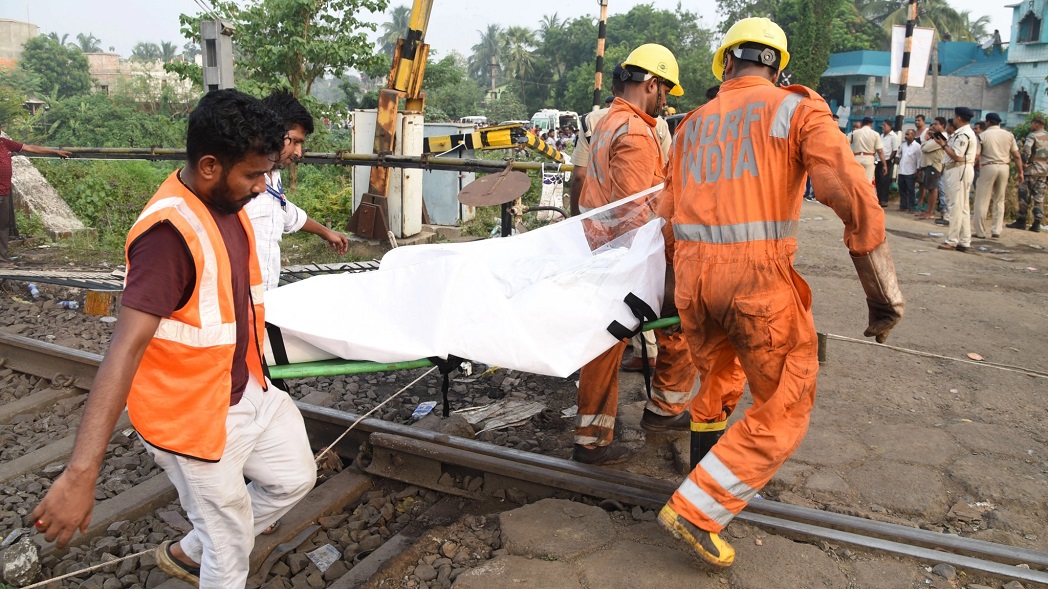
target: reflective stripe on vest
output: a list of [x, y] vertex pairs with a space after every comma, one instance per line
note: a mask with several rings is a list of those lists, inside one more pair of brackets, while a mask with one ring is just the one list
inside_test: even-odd
[[715, 226], [696, 224], [673, 224], [674, 238], [679, 241], [687, 241], [724, 244], [764, 240], [775, 240], [795, 237], [797, 229], [797, 221], [760, 221], [730, 225]]
[[[714, 453], [710, 452], [702, 460], [698, 466], [704, 470], [727, 492], [742, 502], [747, 503], [753, 499], [757, 491], [740, 480], [718, 459]], [[722, 526], [726, 526], [734, 518], [734, 513], [727, 509], [694, 482], [691, 478], [687, 478], [677, 491], [694, 507]]]
[[[144, 218], [165, 208], [173, 208], [189, 224], [200, 243], [204, 255], [203, 274], [200, 278], [199, 309], [201, 330], [222, 325], [218, 288], [217, 261], [213, 246], [201, 220], [181, 197], [169, 197], [158, 200], [144, 210], [139, 218]], [[180, 331], [190, 336], [190, 341], [174, 340], [195, 347], [192, 342], [194, 337], [187, 331]], [[178, 330], [168, 330], [173, 334]], [[196, 329], [187, 324], [187, 328]], [[207, 339], [213, 336], [202, 336]], [[157, 336], [161, 336], [158, 328]]]
[[789, 135], [792, 118], [798, 106], [804, 98], [802, 94], [792, 93], [784, 98], [780, 103], [773, 120], [769, 135], [773, 137], [786, 139]]

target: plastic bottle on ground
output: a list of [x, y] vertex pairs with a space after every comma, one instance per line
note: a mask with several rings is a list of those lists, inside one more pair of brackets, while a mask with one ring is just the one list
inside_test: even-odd
[[79, 305], [77, 301], [70, 300], [68, 301], [61, 301], [57, 304], [61, 307], [66, 309], [75, 310], [79, 308]]
[[40, 298], [40, 293], [36, 284], [34, 283], [28, 283], [28, 289], [33, 299]]

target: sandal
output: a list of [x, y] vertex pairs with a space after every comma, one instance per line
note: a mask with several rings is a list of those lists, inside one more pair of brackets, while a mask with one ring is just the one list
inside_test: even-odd
[[260, 535], [267, 536], [272, 534], [281, 526], [281, 521], [278, 519], [260, 533]]
[[158, 567], [165, 573], [172, 577], [190, 584], [195, 587], [199, 587], [200, 568], [185, 563], [175, 558], [171, 553], [170, 549], [174, 541], [165, 541], [156, 547], [154, 557]]

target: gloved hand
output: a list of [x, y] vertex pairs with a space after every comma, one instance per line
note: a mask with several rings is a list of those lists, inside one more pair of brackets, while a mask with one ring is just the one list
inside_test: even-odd
[[886, 241], [865, 256], [851, 256], [867, 299], [869, 310], [869, 325], [864, 332], [865, 337], [875, 336], [878, 343], [884, 343], [893, 327], [900, 321], [904, 313], [905, 302], [898, 284], [896, 272], [887, 242]]

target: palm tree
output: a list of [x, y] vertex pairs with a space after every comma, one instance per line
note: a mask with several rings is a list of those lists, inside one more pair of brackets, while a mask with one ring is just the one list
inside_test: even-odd
[[989, 37], [991, 34], [988, 29], [990, 22], [990, 16], [984, 15], [974, 20], [971, 20], [971, 11], [962, 11], [959, 13], [965, 24], [965, 30], [969, 31], [974, 41], [981, 41]]
[[501, 73], [505, 48], [505, 39], [502, 28], [496, 24], [489, 24], [484, 31], [478, 31], [482, 37], [479, 42], [471, 47], [473, 54], [468, 58], [469, 74], [476, 79], [482, 80], [484, 87], [493, 87]]
[[565, 23], [559, 19], [558, 14], [555, 12], [551, 15], [544, 15], [540, 22], [539, 37], [546, 41], [549, 31], [562, 29]]
[[535, 44], [535, 32], [526, 27], [518, 26], [510, 26], [505, 33], [505, 52], [508, 69], [520, 84], [521, 96], [521, 102], [526, 104], [524, 89], [524, 80], [531, 74], [535, 64], [535, 57], [532, 52]]
[[382, 24], [382, 33], [378, 40], [380, 52], [384, 53], [392, 57], [396, 47], [398, 40], [406, 35], [410, 23], [411, 13], [411, 8], [405, 5], [394, 7], [390, 15], [390, 20]]
[[[981, 23], [983, 37], [989, 18], [982, 17], [970, 23], [970, 15], [958, 12], [945, 0], [921, 0], [918, 4], [917, 25], [933, 27], [941, 39], [957, 41], [974, 41], [978, 40], [969, 27]], [[882, 26], [890, 36], [893, 25], [906, 23], [908, 12], [908, 2], [904, 0], [858, 0], [855, 5], [867, 19]]]
[[178, 47], [174, 42], [162, 41], [159, 47], [160, 51], [160, 58], [162, 62], [167, 63], [172, 61], [178, 56]]
[[131, 59], [138, 61], [155, 61], [161, 59], [161, 49], [157, 44], [148, 42], [139, 42], [133, 47], [132, 52]]
[[56, 41], [60, 45], [66, 45], [69, 34], [67, 33], [60, 36], [55, 32], [51, 32], [46, 36]]
[[86, 34], [78, 33], [76, 38], [79, 49], [85, 53], [101, 52], [102, 50], [100, 43], [100, 39], [96, 37], [91, 33]]

